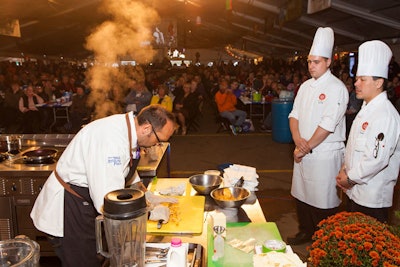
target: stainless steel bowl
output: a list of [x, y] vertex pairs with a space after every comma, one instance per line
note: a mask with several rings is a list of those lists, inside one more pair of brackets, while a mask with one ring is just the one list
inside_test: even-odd
[[240, 187], [221, 187], [223, 188], [218, 188], [212, 191], [210, 195], [214, 200], [217, 204], [219, 206], [222, 208], [237, 208], [241, 206], [247, 199], [250, 195], [250, 191], [244, 188]]
[[219, 187], [222, 182], [222, 177], [217, 175], [199, 174], [195, 175], [194, 175], [189, 178], [189, 181], [192, 186], [199, 194], [206, 195], [210, 194], [211, 191]]

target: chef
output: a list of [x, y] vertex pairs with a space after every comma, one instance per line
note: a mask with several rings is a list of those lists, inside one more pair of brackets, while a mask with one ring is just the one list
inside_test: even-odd
[[359, 48], [359, 56], [356, 81], [356, 98], [365, 100], [352, 125], [345, 152], [345, 162], [337, 177], [337, 183], [346, 193], [349, 199], [347, 207], [349, 211], [359, 211], [376, 218], [383, 223], [388, 221], [389, 208], [392, 206], [393, 200], [394, 187], [398, 178], [400, 165], [400, 115], [388, 99], [385, 86], [388, 75], [388, 68], [392, 55], [390, 48], [383, 42], [375, 40], [363, 43]]
[[295, 145], [294, 155], [294, 164], [291, 194], [295, 198], [299, 225], [299, 232], [293, 237], [289, 237], [287, 241], [292, 245], [296, 245], [308, 242], [317, 228], [319, 221], [331, 215], [335, 214], [340, 203], [337, 193], [335, 178], [341, 167], [344, 152], [345, 130], [345, 113], [348, 101], [348, 93], [344, 84], [332, 74], [329, 68], [332, 62], [331, 58], [334, 41], [334, 31], [330, 27], [317, 29], [308, 57], [308, 69], [312, 78], [302, 84], [295, 99], [293, 108], [289, 115], [289, 125]]
[[95, 219], [102, 211], [103, 199], [108, 192], [119, 189], [139, 181], [136, 168], [140, 156], [139, 147], [149, 147], [168, 140], [175, 130], [175, 120], [173, 114], [167, 111], [159, 105], [151, 105], [143, 109], [136, 117], [132, 112], [115, 115], [94, 121], [80, 130], [67, 147], [61, 156], [56, 167], [47, 180], [35, 203], [31, 213], [31, 217], [36, 228], [49, 235], [49, 239], [55, 249], [57, 255], [61, 260], [63, 266], [86, 266], [101, 266], [101, 261], [96, 252]]

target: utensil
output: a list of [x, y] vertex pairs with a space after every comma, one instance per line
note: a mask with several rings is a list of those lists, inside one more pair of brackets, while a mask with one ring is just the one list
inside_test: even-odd
[[165, 220], [161, 219], [157, 222], [157, 229], [161, 229], [162, 225], [164, 221]]
[[213, 190], [210, 195], [214, 200], [217, 204], [219, 206], [222, 208], [237, 208], [241, 206], [249, 197], [250, 195], [250, 191], [244, 188], [240, 187], [224, 187], [222, 188], [218, 188]]
[[234, 187], [242, 187], [244, 183], [244, 178], [242, 175], [236, 183], [235, 183]]
[[164, 248], [152, 247], [146, 247], [145, 251], [146, 249], [146, 251], [155, 252], [164, 253], [162, 254], [167, 253], [168, 253], [169, 249], [169, 247]]
[[145, 259], [145, 264], [152, 263], [162, 263], [167, 261], [166, 257], [165, 259]]
[[193, 266], [196, 267], [200, 267], [201, 261], [202, 246], [200, 244], [198, 245], [197, 246], [195, 256], [195, 260]]
[[207, 195], [213, 190], [219, 187], [222, 182], [222, 177], [218, 175], [202, 174], [198, 174], [190, 177], [189, 178], [189, 182], [192, 186], [198, 193], [203, 195]]

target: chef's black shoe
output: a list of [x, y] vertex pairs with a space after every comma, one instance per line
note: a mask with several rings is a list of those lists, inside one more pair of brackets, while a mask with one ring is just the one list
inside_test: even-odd
[[305, 243], [313, 241], [312, 240], [312, 236], [304, 232], [299, 232], [293, 237], [288, 237], [287, 239], [287, 243], [290, 245], [300, 245]]

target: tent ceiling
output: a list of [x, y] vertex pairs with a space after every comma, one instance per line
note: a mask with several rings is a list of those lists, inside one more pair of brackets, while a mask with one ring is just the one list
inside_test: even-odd
[[[335, 43], [337, 51], [356, 49], [361, 42], [372, 39], [382, 39], [388, 42], [397, 43], [400, 36], [400, 1], [394, 0], [331, 0], [331, 8], [312, 14], [307, 14], [307, 0], [232, 0], [232, 10], [227, 12], [226, 5], [229, 0], [141, 0], [155, 7], [161, 17], [176, 19], [178, 24], [178, 46], [186, 48], [221, 48], [228, 44], [243, 49], [267, 55], [290, 55], [296, 52], [307, 54], [317, 27], [330, 26], [335, 30]], [[0, 22], [4, 23], [5, 19], [18, 19], [20, 24], [21, 38], [0, 35], [0, 54], [15, 53], [57, 55], [80, 58], [91, 55], [84, 47], [85, 40], [95, 26], [103, 22], [107, 16], [99, 12], [100, 0], [8, 0], [0, 2]], [[201, 25], [195, 25], [196, 16], [201, 16]], [[290, 17], [284, 20], [285, 14]]]

